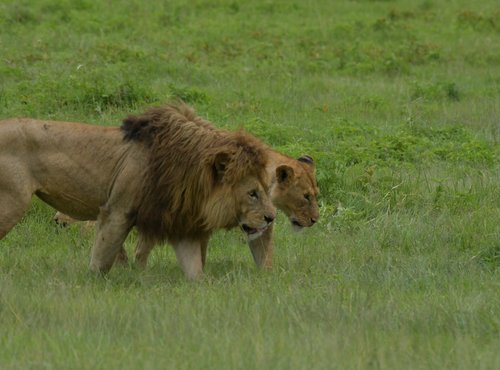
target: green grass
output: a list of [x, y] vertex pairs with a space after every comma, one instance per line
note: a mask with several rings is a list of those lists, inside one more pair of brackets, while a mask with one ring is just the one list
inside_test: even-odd
[[[177, 97], [193, 105], [202, 116], [227, 129], [244, 127], [289, 155], [311, 154], [317, 162], [322, 206], [320, 224], [300, 234], [292, 234], [284, 215], [278, 216], [275, 239], [275, 269], [267, 274], [256, 270], [240, 232], [220, 232], [211, 240], [205, 281], [186, 283], [169, 248], [155, 248], [146, 271], [116, 266], [106, 278], [95, 277], [87, 270], [93, 234], [77, 225], [61, 230], [50, 222], [54, 211], [36, 199], [24, 220], [0, 242], [0, 369], [130, 368], [223, 369], [495, 369], [500, 367], [500, 61], [500, 8], [496, 1], [278, 1], [154, 1], [111, 2], [42, 0], [36, 2], [5, 0], [0, 5], [0, 118], [20, 116], [116, 125], [128, 114]], [[127, 250], [133, 252], [134, 234], [127, 240]]]

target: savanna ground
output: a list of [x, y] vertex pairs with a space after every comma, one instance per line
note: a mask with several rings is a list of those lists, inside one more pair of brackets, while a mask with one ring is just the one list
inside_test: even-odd
[[[128, 114], [173, 98], [182, 98], [217, 125], [231, 129], [245, 127], [288, 155], [311, 154], [317, 161], [322, 208], [320, 224], [300, 234], [292, 233], [283, 214], [276, 220], [275, 269], [268, 274], [257, 271], [239, 231], [217, 233], [211, 242], [205, 281], [186, 283], [169, 248], [156, 248], [146, 271], [116, 266], [106, 278], [95, 277], [87, 270], [93, 234], [77, 225], [61, 230], [50, 221], [54, 211], [36, 199], [23, 221], [0, 244], [0, 369], [126, 368], [217, 369], [445, 369], [500, 369], [500, 8], [497, 1], [251, 1], [126, 1], [114, 2], [42, 0], [3, 0], [0, 4], [0, 118], [20, 116], [116, 125]], [[126, 246], [131, 253], [135, 239], [132, 234]]]

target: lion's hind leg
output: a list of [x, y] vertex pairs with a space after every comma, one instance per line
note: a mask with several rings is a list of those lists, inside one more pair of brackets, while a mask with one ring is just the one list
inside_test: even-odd
[[31, 194], [25, 194], [11, 193], [3, 192], [0, 187], [0, 239], [2, 239], [21, 219], [26, 212], [30, 203], [31, 198]]

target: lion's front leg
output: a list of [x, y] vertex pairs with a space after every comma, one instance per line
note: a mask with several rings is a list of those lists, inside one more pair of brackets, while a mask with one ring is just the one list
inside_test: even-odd
[[268, 228], [264, 231], [262, 235], [255, 239], [249, 241], [249, 246], [253, 257], [256, 264], [259, 268], [268, 269], [272, 268], [273, 249], [272, 238], [273, 230], [273, 226], [271, 223]]
[[197, 280], [203, 276], [203, 269], [201, 247], [201, 242], [199, 241], [184, 240], [174, 243], [173, 245], [176, 255], [179, 264], [188, 279], [193, 280]]
[[114, 212], [102, 207], [96, 225], [96, 237], [92, 251], [90, 269], [95, 272], [108, 272], [112, 266], [118, 254], [123, 247], [123, 244], [133, 224], [125, 212]]

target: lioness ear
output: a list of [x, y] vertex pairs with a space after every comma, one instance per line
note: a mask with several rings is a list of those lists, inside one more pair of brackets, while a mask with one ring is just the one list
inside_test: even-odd
[[214, 168], [217, 180], [217, 181], [221, 181], [225, 173], [227, 165], [228, 164], [230, 160], [230, 156], [228, 153], [224, 152], [220, 152], [216, 154], [214, 162]]
[[290, 182], [293, 178], [294, 176], [294, 172], [293, 168], [287, 165], [281, 165], [276, 168], [276, 177], [279, 184], [286, 184]]
[[306, 163], [310, 165], [314, 165], [314, 160], [308, 155], [303, 155], [297, 159], [298, 161]]

